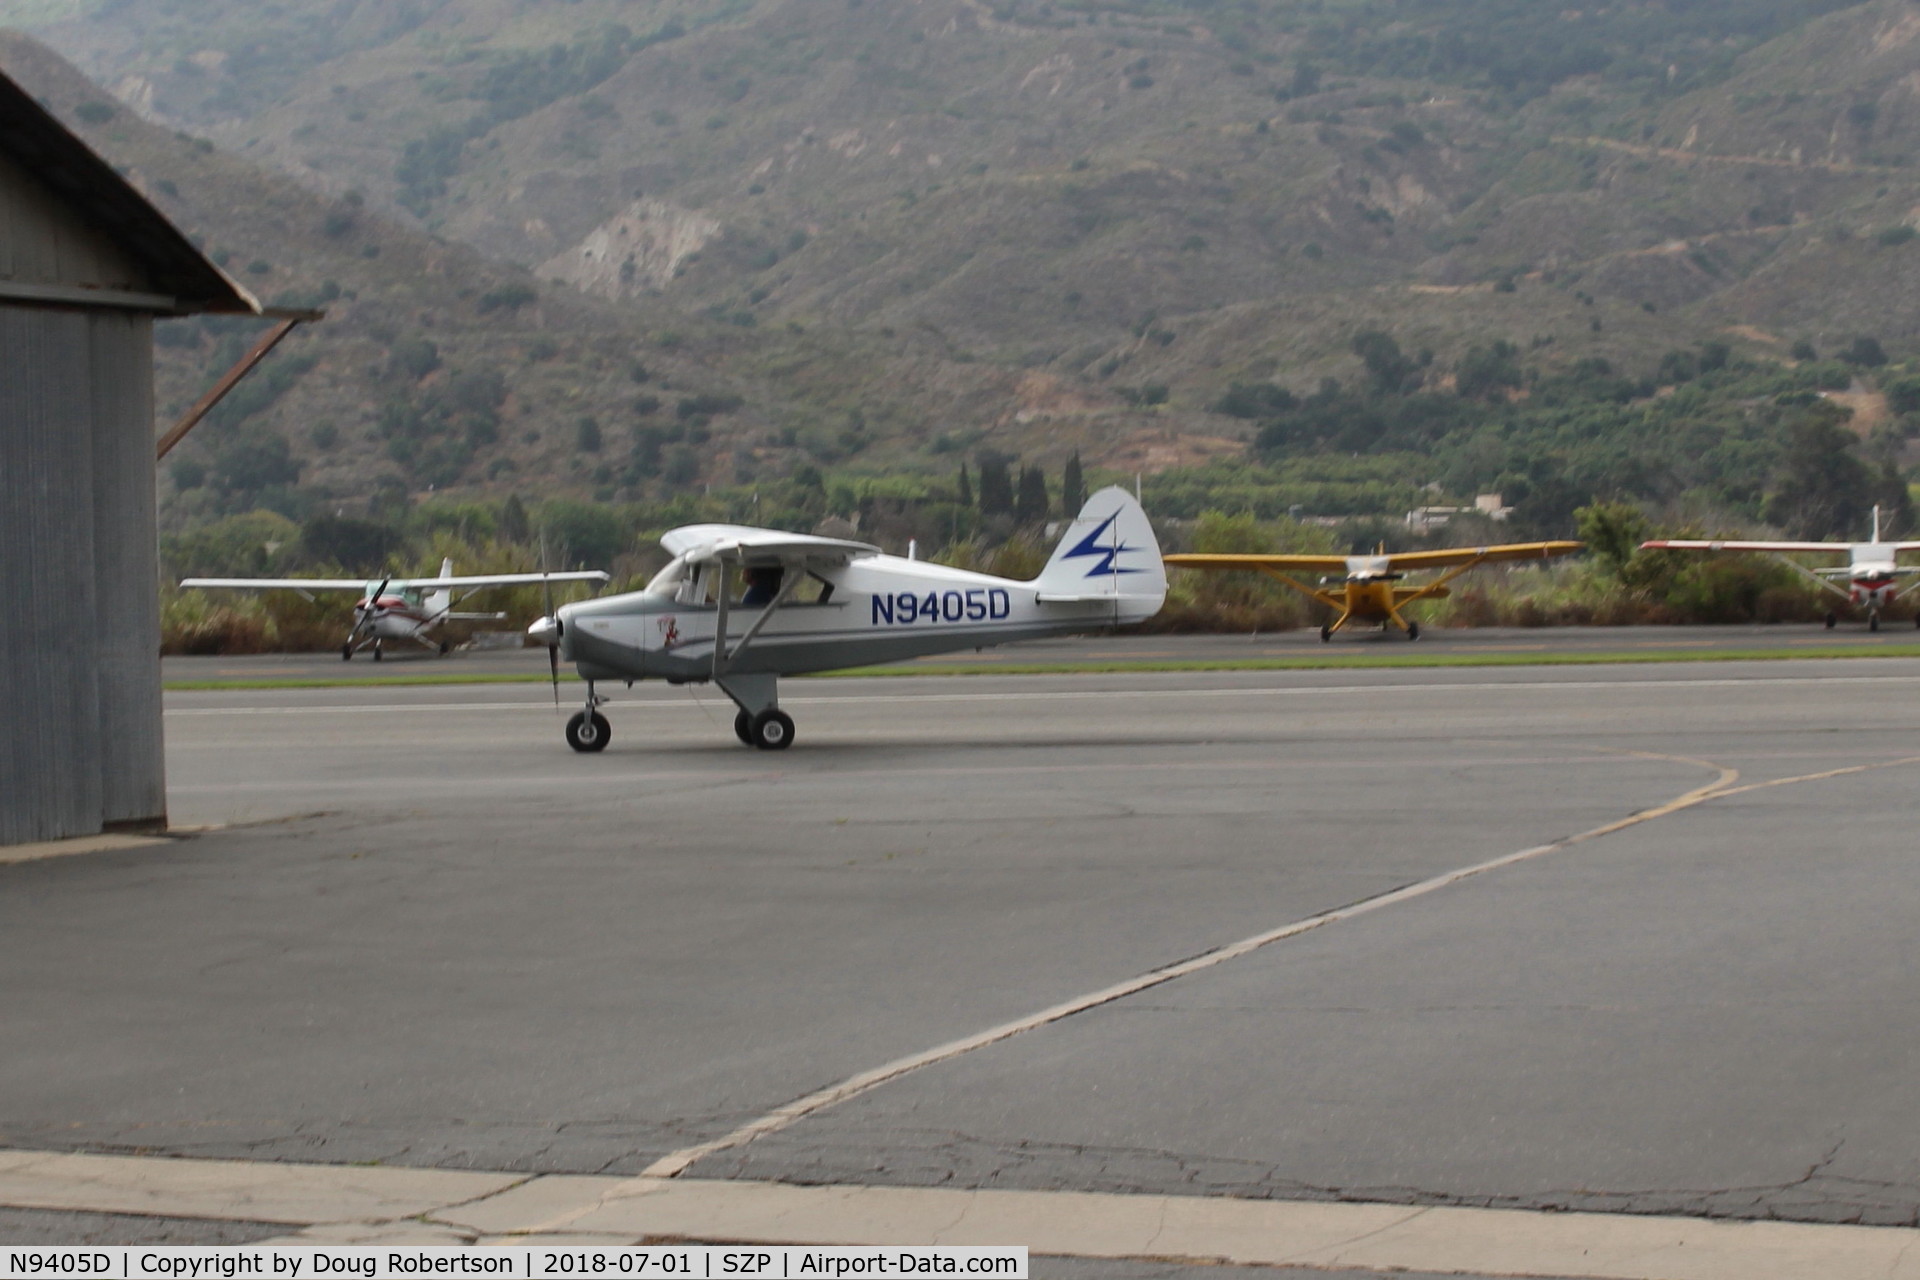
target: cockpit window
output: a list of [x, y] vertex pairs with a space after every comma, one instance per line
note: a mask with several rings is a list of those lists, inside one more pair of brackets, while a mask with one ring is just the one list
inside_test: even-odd
[[690, 564], [683, 558], [677, 558], [671, 561], [648, 582], [643, 590], [647, 594], [672, 596], [689, 576]]

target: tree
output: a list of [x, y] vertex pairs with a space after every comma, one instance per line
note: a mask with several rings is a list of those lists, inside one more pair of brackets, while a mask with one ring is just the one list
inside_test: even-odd
[[1650, 533], [1649, 523], [1636, 507], [1621, 502], [1597, 502], [1575, 512], [1579, 537], [1589, 548], [1606, 571], [1618, 576]]
[[1790, 427], [1779, 486], [1767, 506], [1768, 519], [1791, 530], [1796, 536], [1814, 539], [1851, 535], [1865, 520], [1871, 477], [1867, 467], [1853, 452], [1856, 437], [1844, 425], [1845, 412], [1824, 401], [1809, 406]]
[[396, 339], [390, 348], [388, 366], [391, 374], [418, 380], [440, 367], [441, 359], [436, 343], [417, 335], [406, 335]]
[[613, 512], [604, 506], [568, 500], [553, 500], [543, 505], [542, 524], [552, 552], [560, 563], [569, 568], [605, 567], [625, 548], [626, 536]]
[[1862, 336], [1857, 338], [1840, 353], [1840, 358], [1850, 364], [1866, 367], [1877, 367], [1885, 365], [1889, 359], [1878, 340], [1870, 336]]
[[506, 542], [517, 544], [526, 544], [530, 537], [530, 522], [524, 505], [517, 494], [510, 494], [502, 506], [498, 522], [499, 533]]
[[1050, 502], [1044, 472], [1038, 465], [1021, 468], [1014, 512], [1016, 522], [1022, 525], [1036, 524], [1045, 520], [1050, 512]]
[[1209, 411], [1244, 419], [1263, 418], [1293, 410], [1298, 404], [1296, 397], [1285, 388], [1272, 383], [1246, 384], [1235, 382], [1230, 385], [1226, 393], [1207, 407]]
[[1880, 510], [1882, 536], [1888, 538], [1900, 538], [1908, 536], [1916, 527], [1916, 511], [1908, 484], [1895, 463], [1890, 460], [1882, 462], [1872, 482], [1872, 498]]
[[581, 416], [576, 423], [576, 447], [583, 452], [598, 453], [602, 446], [602, 434], [597, 420], [590, 416]]
[[292, 456], [285, 438], [273, 432], [254, 432], [239, 436], [222, 446], [215, 455], [211, 478], [219, 488], [229, 493], [252, 494], [271, 487], [294, 485], [298, 482], [301, 466]]
[[1357, 333], [1352, 340], [1351, 349], [1361, 358], [1367, 369], [1370, 387], [1377, 393], [1391, 395], [1407, 390], [1410, 382], [1417, 385], [1419, 369], [1415, 361], [1406, 356], [1393, 338], [1383, 330], [1368, 328]]
[[1078, 514], [1086, 499], [1085, 485], [1079, 453], [1076, 449], [1070, 456], [1065, 466], [1062, 484], [1062, 511], [1069, 520]]
[[974, 494], [966, 464], [963, 459], [959, 468], [957, 498], [959, 505], [970, 508], [974, 506]]
[[1519, 387], [1523, 379], [1517, 360], [1518, 349], [1509, 342], [1500, 339], [1489, 347], [1473, 346], [1462, 358], [1456, 370], [1456, 393], [1462, 397], [1494, 399], [1501, 396], [1506, 389]]
[[336, 564], [351, 572], [369, 573], [376, 572], [398, 545], [397, 531], [388, 525], [346, 517], [321, 515], [305, 521], [300, 534], [301, 545], [310, 561]]
[[989, 449], [980, 453], [976, 459], [978, 471], [978, 506], [982, 515], [1012, 514], [1015, 504], [1013, 486], [1010, 470], [1011, 458]]

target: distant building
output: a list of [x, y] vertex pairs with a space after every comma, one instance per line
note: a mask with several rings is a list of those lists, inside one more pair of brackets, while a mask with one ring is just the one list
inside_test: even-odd
[[1416, 508], [1406, 514], [1405, 522], [1410, 531], [1424, 533], [1446, 527], [1452, 517], [1467, 514], [1482, 516], [1496, 522], [1506, 522], [1514, 509], [1503, 504], [1501, 494], [1478, 494], [1472, 507], [1450, 506], [1432, 506]]
[[259, 304], [213, 265], [135, 189], [14, 82], [0, 73], [0, 581], [7, 588], [0, 609], [0, 846], [92, 834], [104, 829], [161, 827], [166, 821], [159, 652], [152, 319], [203, 312], [259, 314]]

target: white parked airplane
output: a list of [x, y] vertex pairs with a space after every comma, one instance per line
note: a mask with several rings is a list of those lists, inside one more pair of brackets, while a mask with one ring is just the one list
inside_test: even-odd
[[[1869, 630], [1879, 631], [1882, 610], [1914, 591], [1920, 581], [1896, 590], [1899, 578], [1920, 574], [1920, 566], [1897, 564], [1899, 552], [1920, 550], [1920, 541], [1881, 541], [1880, 507], [1873, 507], [1871, 540], [1861, 543], [1698, 540], [1653, 540], [1642, 543], [1642, 549], [1663, 549], [1774, 553], [1778, 558], [1825, 589], [1867, 611]], [[1810, 569], [1786, 557], [1788, 553], [1846, 554], [1850, 562], [1844, 567]], [[1829, 630], [1837, 625], [1837, 614], [1829, 610], [1824, 621]]]
[[449, 641], [429, 639], [429, 633], [448, 620], [491, 620], [505, 618], [506, 614], [454, 612], [451, 606], [474, 592], [488, 587], [582, 581], [607, 582], [610, 575], [603, 571], [453, 576], [451, 559], [445, 559], [438, 577], [359, 580], [232, 578], [183, 578], [182, 588], [262, 590], [286, 589], [310, 598], [315, 591], [352, 590], [363, 594], [354, 607], [355, 622], [340, 650], [343, 661], [371, 645], [373, 660], [380, 661], [385, 640], [412, 640], [444, 655], [450, 649]]
[[537, 642], [547, 644], [555, 675], [563, 655], [587, 682], [586, 705], [566, 724], [566, 741], [578, 752], [602, 751], [611, 737], [595, 681], [658, 678], [675, 684], [713, 682], [738, 706], [734, 730], [743, 743], [770, 750], [790, 746], [794, 721], [777, 707], [777, 677], [893, 661], [1032, 638], [1089, 631], [1146, 620], [1159, 610], [1166, 594], [1165, 573], [1151, 524], [1133, 497], [1117, 487], [1090, 496], [1038, 577], [1025, 582], [889, 555], [865, 543], [731, 525], [695, 525], [671, 530], [661, 540], [674, 559], [639, 592], [564, 605], [528, 629]]

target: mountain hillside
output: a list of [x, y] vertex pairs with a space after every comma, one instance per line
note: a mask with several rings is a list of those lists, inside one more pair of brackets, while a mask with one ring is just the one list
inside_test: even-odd
[[[117, 94], [124, 108], [69, 80], [52, 96], [113, 158], [140, 171], [182, 221], [296, 294], [340, 286], [324, 362], [259, 421], [289, 439], [304, 476], [344, 495], [386, 482], [495, 490], [537, 481], [610, 497], [787, 476], [804, 467], [949, 471], [953, 455], [987, 447], [1056, 464], [1076, 448], [1099, 468], [1156, 472], [1242, 456], [1261, 417], [1217, 411], [1233, 385], [1362, 386], [1371, 375], [1355, 337], [1389, 334], [1426, 392], [1446, 394], [1486, 351], [1512, 344], [1527, 380], [1597, 366], [1660, 383], [1667, 354], [1724, 342], [1738, 360], [1834, 352], [1868, 337], [1897, 360], [1920, 348], [1920, 7], [1911, 0], [1751, 0], [1553, 8], [1512, 0], [331, 0], [260, 5], [207, 0], [0, 0], [0, 17], [44, 38]], [[1472, 489], [1515, 469], [1511, 457], [1463, 464], [1464, 442], [1499, 412], [1488, 404], [1393, 466], [1398, 481]], [[328, 450], [311, 438], [321, 420], [358, 448]], [[216, 361], [168, 375], [182, 389]]]

